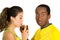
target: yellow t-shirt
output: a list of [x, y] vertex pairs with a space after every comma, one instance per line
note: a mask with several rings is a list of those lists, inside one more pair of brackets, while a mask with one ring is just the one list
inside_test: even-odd
[[35, 34], [31, 40], [60, 40], [60, 35], [58, 29], [53, 26], [55, 25], [50, 24], [52, 25], [50, 25], [47, 27], [42, 29], [38, 29]]
[[22, 40], [16, 35], [15, 33], [16, 39], [17, 40]]

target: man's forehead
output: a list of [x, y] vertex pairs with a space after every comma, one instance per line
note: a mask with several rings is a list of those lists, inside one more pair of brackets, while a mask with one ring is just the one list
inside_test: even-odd
[[36, 11], [45, 10], [47, 9], [44, 7], [38, 7], [36, 10]]

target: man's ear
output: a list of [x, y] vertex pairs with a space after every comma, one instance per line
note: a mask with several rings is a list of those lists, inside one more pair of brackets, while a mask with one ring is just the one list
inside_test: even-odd
[[51, 18], [51, 14], [49, 14], [48, 17], [49, 20]]

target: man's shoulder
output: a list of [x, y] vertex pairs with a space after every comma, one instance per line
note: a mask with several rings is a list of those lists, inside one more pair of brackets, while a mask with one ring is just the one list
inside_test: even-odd
[[57, 28], [52, 24], [47, 27], [50, 29], [57, 30]]
[[50, 28], [53, 32], [58, 33], [59, 33], [59, 31], [57, 27], [52, 24], [51, 26], [50, 24]]
[[31, 40], [38, 40], [40, 38], [38, 37], [40, 33], [40, 28], [38, 29], [37, 30]]
[[39, 33], [41, 30], [40, 28], [36, 30], [35, 34]]

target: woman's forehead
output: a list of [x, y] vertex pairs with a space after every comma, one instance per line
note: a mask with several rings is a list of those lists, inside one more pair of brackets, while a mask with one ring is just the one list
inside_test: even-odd
[[18, 12], [17, 16], [23, 16], [23, 12]]

